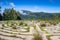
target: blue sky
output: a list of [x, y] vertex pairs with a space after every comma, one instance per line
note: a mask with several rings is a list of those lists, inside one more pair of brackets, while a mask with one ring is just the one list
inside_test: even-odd
[[12, 8], [13, 7], [15, 9], [19, 11], [22, 10], [27, 10], [35, 12], [60, 12], [60, 0], [0, 0], [0, 5], [2, 6], [2, 10], [4, 10], [6, 8]]

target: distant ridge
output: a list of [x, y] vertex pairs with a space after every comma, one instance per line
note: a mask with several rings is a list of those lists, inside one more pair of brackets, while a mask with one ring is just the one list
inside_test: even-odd
[[[60, 18], [60, 13], [53, 13], [41, 12], [33, 12], [26, 10], [22, 10], [23, 13], [20, 14], [21, 18], [24, 19], [30, 19], [37, 20], [35, 19], [47, 20], [53, 20], [57, 19], [60, 20], [59, 16]], [[27, 15], [22, 15], [25, 13]]]

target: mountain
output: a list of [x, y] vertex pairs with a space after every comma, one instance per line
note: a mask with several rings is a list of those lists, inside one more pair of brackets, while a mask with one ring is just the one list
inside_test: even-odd
[[22, 13], [20, 15], [22, 19], [28, 19], [26, 20], [30, 19], [37, 20], [35, 19], [46, 20], [53, 20], [57, 19], [60, 20], [59, 16], [60, 18], [60, 13], [52, 13], [40, 12], [33, 12], [25, 10], [22, 10]]

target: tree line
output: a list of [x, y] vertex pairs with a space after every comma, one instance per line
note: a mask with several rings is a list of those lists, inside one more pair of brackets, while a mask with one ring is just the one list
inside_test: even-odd
[[5, 9], [2, 14], [1, 16], [1, 6], [0, 8], [0, 20], [21, 20], [20, 16], [20, 12], [17, 11], [12, 8], [8, 9]]

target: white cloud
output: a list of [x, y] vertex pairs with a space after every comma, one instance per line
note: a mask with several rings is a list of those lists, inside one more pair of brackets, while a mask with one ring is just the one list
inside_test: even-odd
[[39, 7], [38, 6], [34, 6], [35, 11], [36, 10], [39, 10]]
[[8, 3], [13, 7], [15, 7], [15, 5], [12, 1], [11, 3]]

